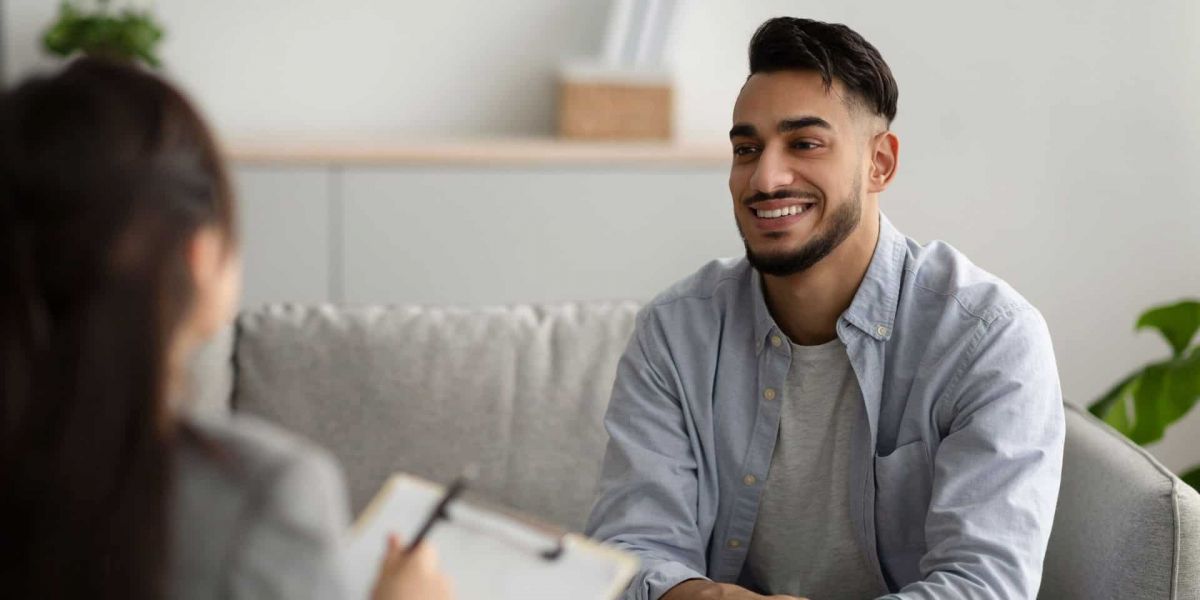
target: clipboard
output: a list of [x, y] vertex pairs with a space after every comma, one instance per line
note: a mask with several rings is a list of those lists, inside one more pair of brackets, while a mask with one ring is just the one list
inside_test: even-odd
[[[424, 543], [434, 544], [443, 570], [452, 581], [457, 598], [461, 600], [549, 599], [612, 600], [623, 592], [638, 568], [638, 561], [632, 554], [598, 543], [580, 535], [562, 532], [514, 515], [456, 500], [446, 508], [447, 519], [431, 531]], [[350, 598], [368, 598], [374, 583], [388, 533], [396, 533], [411, 541], [422, 522], [435, 507], [443, 492], [442, 486], [405, 474], [394, 474], [385, 484], [356, 521], [349, 535], [345, 555]]]

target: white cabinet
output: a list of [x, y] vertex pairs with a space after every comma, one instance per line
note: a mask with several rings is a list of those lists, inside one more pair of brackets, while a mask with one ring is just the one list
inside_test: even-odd
[[470, 305], [598, 299], [647, 299], [714, 257], [742, 254], [726, 186], [726, 171], [718, 168], [654, 168], [614, 167], [503, 168], [457, 166], [410, 168], [349, 168], [342, 173], [340, 202], [344, 217], [344, 299], [351, 303], [401, 302]]
[[334, 253], [331, 237], [333, 226], [331, 211], [334, 202], [331, 170], [317, 167], [282, 167], [238, 166], [233, 171], [241, 231], [241, 245], [244, 269], [242, 306], [251, 306], [274, 301], [319, 302], [332, 300], [331, 259]]
[[727, 169], [711, 165], [618, 165], [538, 164], [497, 166], [392, 164], [376, 166], [330, 162], [289, 165], [239, 164], [234, 171], [243, 236], [244, 282], [243, 307], [269, 302], [402, 303], [478, 305], [606, 299], [646, 300], [713, 258], [743, 254], [726, 186]]

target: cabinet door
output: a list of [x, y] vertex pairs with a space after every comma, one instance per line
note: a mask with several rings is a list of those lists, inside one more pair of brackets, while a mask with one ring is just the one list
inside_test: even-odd
[[636, 169], [540, 168], [347, 168], [342, 184], [345, 236], [343, 272], [347, 302], [355, 303], [402, 302], [470, 305], [605, 299], [648, 299], [710, 259], [744, 253], [734, 222], [723, 168]]
[[239, 166], [234, 169], [235, 187], [238, 197], [244, 277], [241, 303], [243, 307], [278, 301], [313, 303], [331, 300], [331, 218], [332, 195], [331, 176], [325, 168], [303, 168]]

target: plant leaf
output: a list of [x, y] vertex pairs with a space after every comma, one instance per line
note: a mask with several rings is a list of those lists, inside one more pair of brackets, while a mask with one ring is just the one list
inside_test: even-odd
[[1132, 428], [1132, 423], [1128, 416], [1128, 399], [1132, 391], [1136, 387], [1141, 374], [1140, 370], [1128, 376], [1114, 386], [1103, 396], [1088, 408], [1091, 413], [1124, 435], [1129, 436]]
[[1186, 357], [1173, 362], [1173, 371], [1177, 377], [1173, 384], [1179, 397], [1190, 397], [1191, 402], [1182, 408], [1181, 416], [1189, 411], [1196, 401], [1200, 399], [1200, 346], [1196, 346]]
[[1133, 392], [1134, 422], [1129, 437], [1136, 443], [1143, 445], [1161, 439], [1168, 422], [1168, 416], [1171, 412], [1170, 399], [1166, 391], [1167, 386], [1166, 382], [1168, 367], [1162, 363], [1149, 365], [1143, 372], [1139, 384]]
[[43, 37], [43, 45], [49, 52], [62, 56], [67, 56], [77, 49], [81, 33], [83, 17], [69, 4], [65, 2], [60, 5], [60, 15], [58, 19], [46, 32]]
[[1180, 357], [1189, 345], [1196, 332], [1200, 327], [1200, 301], [1192, 300], [1185, 300], [1177, 303], [1152, 308], [1141, 315], [1137, 322], [1136, 329], [1140, 330], [1149, 327], [1158, 330], [1172, 347], [1173, 356]]
[[1200, 491], [1200, 466], [1191, 468], [1192, 469], [1180, 477], [1183, 481], [1197, 490]]
[[1149, 365], [1142, 373], [1139, 384], [1133, 391], [1133, 428], [1129, 435], [1132, 440], [1143, 445], [1160, 439], [1167, 427], [1187, 414], [1200, 398], [1200, 347], [1183, 357]]
[[61, 5], [59, 18], [43, 35], [43, 45], [50, 52], [66, 57], [77, 52], [119, 60], [141, 59], [152, 66], [158, 66], [159, 62], [154, 50], [164, 33], [148, 11], [136, 11], [128, 9], [119, 14], [112, 13], [104, 4], [98, 12], [83, 13], [67, 2]]

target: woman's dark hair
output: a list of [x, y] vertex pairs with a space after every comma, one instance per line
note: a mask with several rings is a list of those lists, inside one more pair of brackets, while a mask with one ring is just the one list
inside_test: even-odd
[[889, 125], [894, 119], [897, 111], [898, 89], [890, 69], [876, 48], [857, 33], [844, 25], [790, 17], [777, 17], [764, 22], [753, 35], [749, 49], [750, 74], [775, 72], [785, 70], [806, 70], [819, 72], [827, 90], [836, 78], [872, 112], [886, 118]]
[[189, 240], [201, 227], [217, 227], [233, 245], [235, 227], [229, 183], [214, 141], [198, 114], [180, 92], [156, 76], [134, 67], [81, 58], [53, 77], [32, 79], [0, 96], [0, 583], [13, 598], [164, 598], [168, 563], [167, 517], [175, 432], [168, 415], [169, 347], [194, 298], [186, 253]]

